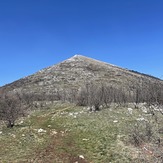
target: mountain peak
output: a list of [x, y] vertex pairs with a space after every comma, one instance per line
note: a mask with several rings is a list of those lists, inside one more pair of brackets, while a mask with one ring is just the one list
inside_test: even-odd
[[63, 62], [71, 62], [75, 63], [73, 62], [84, 63], [85, 65], [88, 64], [93, 64], [97, 66], [101, 66], [99, 67], [103, 66], [107, 66], [105, 65], [109, 66], [113, 66], [116, 67], [113, 65], [109, 64], [102, 61], [97, 60], [90, 57], [85, 56], [78, 54], [74, 55], [74, 56], [70, 58]]
[[74, 58], [85, 57], [79, 54], [75, 54], [72, 58]]
[[72, 57], [71, 58], [75, 59], [79, 59], [88, 58], [88, 57], [78, 54], [76, 54]]
[[78, 54], [75, 54], [75, 55], [65, 61], [71, 61], [84, 60], [89, 58], [82, 55]]

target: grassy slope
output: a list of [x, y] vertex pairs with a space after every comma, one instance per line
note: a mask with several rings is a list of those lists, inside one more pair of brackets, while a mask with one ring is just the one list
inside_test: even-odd
[[[125, 162], [123, 163], [132, 162], [136, 162], [136, 160], [138, 149], [135, 148], [129, 145], [128, 146], [124, 143], [127, 138], [126, 134], [128, 126], [133, 124], [140, 115], [140, 110], [134, 110], [132, 116], [128, 113], [127, 109], [123, 108], [112, 109], [105, 109], [99, 112], [93, 113], [89, 113], [86, 109], [82, 107], [78, 107], [68, 104], [59, 104], [49, 109], [35, 112], [29, 117], [25, 119], [22, 124], [19, 124], [12, 129], [7, 129], [4, 127], [0, 136], [0, 162], [18, 162], [23, 163], [27, 162], [52, 163], [72, 163], [77, 161], [83, 163], [91, 162], [94, 163], [110, 163], [108, 162], [116, 163]], [[46, 132], [37, 133], [40, 128], [45, 130]], [[84, 159], [80, 158], [80, 155], [84, 156]]]

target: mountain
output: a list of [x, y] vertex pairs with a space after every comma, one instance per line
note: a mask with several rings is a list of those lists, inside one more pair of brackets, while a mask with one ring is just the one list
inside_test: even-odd
[[[11, 91], [0, 98], [0, 145], [1, 149], [6, 149], [0, 151], [0, 162], [66, 162], [79, 162], [83, 163], [94, 162], [142, 162], [155, 162], [162, 163], [163, 139], [163, 117], [162, 119], [163, 111], [163, 88], [162, 90], [163, 81], [157, 78], [130, 70], [79, 55], [76, 55], [71, 58], [60, 63], [44, 69], [30, 76], [23, 78], [0, 88], [1, 93]], [[6, 129], [4, 124], [11, 128], [14, 127], [14, 129]]]
[[163, 83], [163, 81], [155, 77], [145, 74], [139, 73], [135, 71], [126, 69], [110, 64], [80, 55], [76, 55], [60, 63], [47, 68], [43, 69], [32, 75], [26, 77], [4, 86], [0, 88], [0, 92], [7, 91], [13, 91], [11, 90], [19, 91], [23, 91], [24, 93], [41, 94], [52, 95], [56, 93], [58, 89], [62, 90], [71, 89], [78, 89], [85, 83], [89, 82], [102, 83], [104, 82], [114, 86], [115, 87], [123, 87], [127, 89], [132, 89], [138, 84], [142, 83], [142, 81], [147, 84], [153, 82], [151, 83], [158, 82]]

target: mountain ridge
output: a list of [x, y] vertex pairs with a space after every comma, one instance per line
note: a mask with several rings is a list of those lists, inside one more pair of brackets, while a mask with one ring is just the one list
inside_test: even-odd
[[0, 88], [0, 90], [20, 90], [25, 92], [36, 93], [52, 94], [56, 92], [56, 89], [79, 89], [84, 83], [89, 82], [93, 82], [98, 83], [105, 82], [115, 86], [115, 87], [122, 86], [128, 89], [132, 88], [134, 84], [139, 84], [143, 79], [146, 83], [151, 82], [162, 82], [162, 80], [158, 78], [145, 74], [119, 67], [118, 66], [101, 61], [87, 57], [82, 55], [77, 54], [61, 62], [43, 69], [33, 74], [6, 85]]

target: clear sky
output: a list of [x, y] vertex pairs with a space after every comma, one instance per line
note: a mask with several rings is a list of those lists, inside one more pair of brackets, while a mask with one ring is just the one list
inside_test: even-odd
[[79, 54], [90, 57], [126, 68], [131, 69], [159, 77], [163, 79], [163, 0], [0, 0], [0, 78], [0, 86], [34, 73], [41, 69], [52, 65], [62, 61], [76, 54]]

